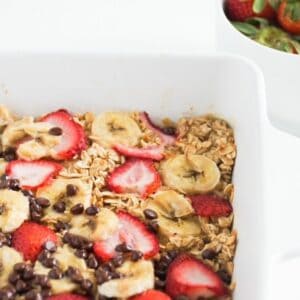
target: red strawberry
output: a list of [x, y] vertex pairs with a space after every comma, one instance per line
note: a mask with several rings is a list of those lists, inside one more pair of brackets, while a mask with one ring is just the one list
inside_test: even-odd
[[160, 188], [161, 182], [160, 176], [155, 168], [153, 163], [151, 160], [135, 159], [130, 159], [122, 165], [114, 170], [108, 177], [107, 182], [109, 189], [115, 192], [120, 193], [139, 193], [144, 199], [148, 195], [156, 191], [159, 186]]
[[53, 112], [41, 118], [41, 122], [47, 122], [54, 125], [52, 126], [62, 128], [62, 135], [60, 144], [56, 145], [54, 149], [56, 153], [54, 158], [59, 160], [70, 159], [83, 150], [87, 148], [87, 142], [84, 130], [81, 125], [74, 121], [72, 115], [67, 111], [62, 109], [55, 112]]
[[130, 298], [130, 300], [171, 300], [171, 298], [166, 294], [160, 291], [156, 290], [148, 290], [143, 293]]
[[189, 297], [191, 299], [198, 299], [199, 297], [208, 298], [226, 295], [227, 292], [222, 281], [214, 271], [209, 267], [204, 264], [199, 260], [187, 254], [180, 254], [170, 265], [167, 273], [166, 284], [166, 292], [173, 298], [182, 295]]
[[130, 147], [125, 145], [119, 144], [118, 144], [114, 146], [114, 149], [121, 154], [127, 157], [150, 159], [156, 160], [158, 161], [163, 159], [164, 157], [164, 147], [160, 146], [155, 147], [141, 148]]
[[46, 298], [48, 300], [88, 300], [89, 298], [79, 295], [75, 294], [67, 293], [61, 293], [63, 294], [59, 294], [51, 296]]
[[148, 114], [149, 113], [143, 112], [141, 113], [140, 114], [140, 119], [144, 122], [147, 127], [160, 137], [161, 140], [164, 145], [167, 145], [174, 144], [176, 140], [176, 137], [173, 135], [167, 134], [163, 132], [163, 129], [153, 123], [150, 118]]
[[192, 200], [192, 205], [197, 215], [204, 217], [222, 217], [229, 216], [232, 212], [233, 211], [231, 203], [227, 200], [216, 195], [196, 195], [194, 196], [190, 196], [191, 202]]
[[33, 222], [28, 222], [23, 223], [20, 227], [16, 229], [12, 236], [12, 245], [15, 249], [23, 254], [25, 260], [29, 260], [33, 262], [36, 260], [39, 254], [43, 250], [43, 246], [47, 241], [51, 241], [57, 244], [58, 238], [53, 230], [47, 227]]
[[116, 255], [115, 247], [120, 244], [124, 243], [130, 248], [142, 252], [145, 259], [150, 258], [154, 256], [158, 253], [159, 249], [159, 243], [157, 238], [155, 234], [150, 231], [145, 224], [136, 217], [133, 216], [128, 213], [122, 211], [118, 213], [118, 217], [121, 225], [118, 234], [115, 235], [104, 241], [95, 242], [94, 247], [94, 251], [97, 257], [105, 261], [109, 260]]
[[16, 160], [9, 163], [6, 168], [6, 174], [11, 178], [18, 179], [22, 188], [26, 189], [30, 189], [34, 190], [41, 186], [48, 184], [52, 179], [52, 178], [56, 176], [62, 168], [60, 164], [50, 161], [44, 160], [28, 161], [20, 160]]
[[230, 20], [235, 21], [244, 21], [249, 18], [254, 17], [262, 17], [271, 20], [275, 18], [276, 12], [268, 2], [269, 1], [265, 0], [266, 1], [265, 6], [261, 12], [259, 13], [255, 13], [254, 8], [253, 10], [254, 0], [227, 0], [225, 8], [228, 16]]

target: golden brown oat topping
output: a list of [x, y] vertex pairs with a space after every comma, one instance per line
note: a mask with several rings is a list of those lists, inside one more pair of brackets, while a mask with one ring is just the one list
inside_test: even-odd
[[[38, 176], [38, 170], [31, 170], [31, 175], [16, 172], [8, 174], [8, 165], [21, 159], [51, 161], [58, 158], [56, 147], [61, 145], [65, 128], [58, 129], [51, 123], [32, 118], [16, 118], [4, 107], [0, 105], [1, 149], [14, 149], [16, 157], [11, 161], [6, 160], [3, 153], [0, 162], [2, 175], [0, 182], [0, 265], [4, 256], [11, 256], [11, 265], [0, 269], [0, 298], [10, 289], [16, 299], [25, 299], [27, 293], [34, 291], [46, 299], [46, 293], [59, 294], [64, 292], [79, 293], [96, 299], [99, 295], [124, 299], [150, 289], [166, 290], [165, 282], [169, 266], [178, 253], [186, 252], [191, 254], [213, 270], [231, 293], [226, 299], [231, 299], [235, 284], [231, 279], [234, 267], [234, 257], [238, 234], [233, 228], [233, 214], [231, 205], [234, 195], [232, 176], [236, 155], [236, 149], [233, 130], [226, 121], [210, 115], [182, 118], [176, 122], [168, 120], [164, 122], [168, 128], [156, 128], [144, 113], [105, 112], [98, 115], [89, 112], [75, 115], [71, 124], [75, 133], [79, 126], [83, 132], [77, 133], [83, 141], [82, 134], [87, 135], [83, 146], [68, 145], [68, 158], [72, 150], [72, 157], [57, 161], [62, 166], [58, 175], [50, 172], [47, 180], [31, 189], [22, 187], [19, 177]], [[49, 286], [44, 288], [23, 279], [24, 284], [28, 285], [27, 289], [13, 290], [10, 276], [15, 275], [14, 266], [23, 261], [22, 255], [14, 249], [7, 234], [14, 236], [15, 229], [25, 220], [39, 223], [54, 230], [60, 242], [54, 251], [45, 248], [36, 261], [28, 262], [37, 277], [43, 274], [49, 281]], [[22, 201], [11, 208], [1, 194], [15, 193]], [[201, 203], [193, 203], [191, 195], [208, 195]], [[120, 144], [124, 146], [122, 151], [114, 146]], [[215, 200], [221, 198], [226, 207]], [[1, 211], [5, 204], [9, 211]], [[220, 198], [210, 198], [213, 194]], [[163, 262], [168, 256], [168, 263]]]

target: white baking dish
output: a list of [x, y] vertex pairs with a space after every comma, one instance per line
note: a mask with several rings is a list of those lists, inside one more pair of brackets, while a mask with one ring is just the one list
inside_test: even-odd
[[235, 300], [265, 300], [268, 261], [266, 257], [267, 243], [265, 232], [266, 227], [264, 214], [265, 208], [262, 154], [263, 156], [262, 132], [265, 120], [264, 103], [264, 89], [262, 76], [255, 66], [243, 59], [230, 56], [175, 57], [165, 56], [80, 55], [76, 56], [50, 55], [13, 55], [0, 56], [0, 74], [1, 102], [19, 113], [30, 115], [37, 115], [61, 108], [66, 108], [72, 111], [88, 111], [99, 112], [105, 110], [145, 110], [157, 118], [168, 116], [175, 119], [188, 114], [214, 113], [227, 119], [234, 127], [238, 151], [234, 177], [234, 182], [236, 189], [234, 206], [235, 210], [235, 227], [238, 231], [239, 241], [235, 262], [235, 279], [237, 283]]
[[227, 18], [224, 12], [223, 5], [225, 0], [215, 0], [216, 4], [216, 45], [218, 50], [234, 53], [244, 56], [253, 60], [262, 70], [265, 77], [267, 102], [269, 115], [272, 122], [276, 126], [300, 136], [300, 117], [299, 92], [300, 78], [299, 74], [300, 60], [300, 55], [289, 54], [263, 46], [245, 36], [235, 29]]

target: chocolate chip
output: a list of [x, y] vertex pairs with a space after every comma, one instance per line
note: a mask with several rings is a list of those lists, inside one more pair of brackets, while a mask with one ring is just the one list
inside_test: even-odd
[[1, 289], [0, 290], [0, 299], [3, 300], [1, 299], [5, 300], [14, 299], [14, 294], [15, 296], [16, 291], [14, 287], [9, 285], [10, 286], [6, 286]]
[[78, 190], [77, 186], [76, 186], [72, 184], [67, 184], [66, 189], [66, 195], [69, 197], [75, 196], [76, 195]]
[[17, 158], [16, 152], [14, 148], [7, 148], [3, 153], [3, 157], [5, 161], [9, 162], [13, 160], [16, 160]]
[[48, 258], [44, 260], [41, 262], [44, 266], [48, 268], [52, 268], [57, 265], [57, 260], [55, 258], [51, 257], [49, 258]]
[[44, 249], [52, 253], [53, 253], [55, 252], [57, 248], [56, 244], [52, 241], [47, 241], [44, 245]]
[[51, 257], [51, 253], [49, 251], [45, 250], [43, 250], [43, 252], [42, 250], [38, 256], [38, 260], [42, 263], [44, 263], [42, 262], [50, 258]]
[[80, 258], [86, 259], [88, 256], [88, 254], [86, 250], [84, 249], [78, 249], [75, 251], [75, 255]]
[[158, 217], [157, 213], [153, 210], [149, 209], [145, 209], [143, 212], [146, 218], [152, 220], [152, 219], [156, 219]]
[[26, 283], [22, 280], [18, 280], [15, 285], [16, 290], [18, 293], [22, 293], [28, 290], [28, 287]]
[[163, 127], [162, 130], [165, 134], [173, 136], [176, 134], [176, 128], [174, 127], [169, 126], [167, 127]]
[[18, 191], [20, 189], [19, 184], [19, 180], [17, 179], [10, 179], [8, 182], [8, 187], [13, 190]]
[[36, 275], [35, 282], [43, 288], [50, 288], [51, 284], [50, 286], [50, 282], [48, 276], [44, 275]]
[[95, 273], [98, 285], [99, 284], [101, 284], [111, 279], [110, 273], [109, 271], [104, 269], [101, 267], [99, 267], [96, 271]]
[[51, 135], [58, 136], [62, 135], [63, 132], [61, 128], [59, 127], [53, 127], [49, 130], [49, 134]]
[[81, 212], [82, 214], [84, 210], [84, 206], [80, 203], [79, 203], [75, 205], [70, 209], [72, 210], [70, 210], [72, 214], [77, 215], [81, 214]]
[[220, 270], [217, 272], [219, 276], [225, 284], [229, 285], [231, 282], [231, 275], [225, 270]]
[[46, 299], [51, 296], [51, 290], [49, 289], [44, 289], [41, 291], [42, 297], [42, 299]]
[[157, 278], [155, 280], [155, 288], [160, 289], [164, 289], [165, 285], [165, 281], [161, 280]]
[[8, 187], [8, 179], [6, 175], [5, 174], [1, 176], [0, 179], [0, 189], [4, 189]]
[[178, 254], [178, 251], [174, 249], [172, 250], [171, 250], [167, 252], [169, 257], [172, 259], [175, 259]]
[[54, 268], [50, 270], [48, 274], [49, 278], [54, 279], [58, 279], [62, 278], [63, 274], [61, 270], [57, 267], [54, 267]]
[[155, 275], [161, 279], [165, 279], [166, 275], [166, 270], [155, 269]]
[[73, 282], [77, 283], [81, 283], [83, 280], [83, 276], [81, 274], [79, 269], [69, 266], [66, 272], [66, 274]]
[[41, 207], [46, 208], [50, 206], [50, 201], [48, 199], [40, 197], [39, 197], [35, 199], [37, 200], [36, 201]]
[[116, 268], [121, 266], [124, 262], [124, 257], [120, 254], [119, 254], [112, 259], [112, 264], [113, 262], [114, 267], [116, 267]]
[[41, 300], [43, 299], [41, 293], [39, 293], [39, 292], [35, 290], [32, 290], [28, 292], [25, 295], [25, 300]]
[[34, 195], [32, 191], [28, 190], [22, 190], [23, 195], [26, 196], [30, 197], [34, 197]]
[[68, 229], [69, 228], [69, 224], [66, 223], [61, 221], [56, 221], [58, 222], [54, 224], [55, 230], [60, 232]]
[[10, 274], [9, 278], [9, 282], [13, 284], [17, 284], [15, 283], [20, 279], [20, 275], [17, 273], [14, 272]]
[[202, 253], [202, 258], [205, 259], [211, 260], [215, 258], [217, 255], [217, 253], [212, 249], [205, 249]]
[[85, 211], [86, 214], [92, 216], [97, 214], [99, 210], [96, 206], [92, 205], [93, 206], [88, 207]]
[[64, 201], [60, 201], [56, 202], [53, 206], [53, 209], [59, 213], [63, 213], [65, 211], [66, 207], [66, 205]]
[[30, 280], [34, 278], [34, 272], [31, 266], [30, 265], [26, 265], [23, 272], [22, 276], [23, 280], [28, 281], [26, 280]]
[[82, 289], [89, 292], [90, 290], [91, 292], [93, 288], [93, 284], [92, 281], [91, 281], [88, 279], [84, 279], [81, 284]]
[[131, 254], [131, 260], [135, 262], [142, 258], [143, 257], [143, 253], [139, 251], [132, 251]]
[[15, 264], [13, 269], [14, 269], [15, 272], [19, 273], [23, 273], [26, 267], [26, 264], [24, 263], [19, 263]]
[[42, 213], [37, 212], [35, 211], [31, 211], [31, 215], [30, 213], [31, 218], [33, 221], [37, 221], [37, 222], [41, 220], [42, 216], [43, 216]]
[[67, 233], [67, 234], [64, 235], [63, 241], [67, 243], [72, 247], [78, 249], [90, 249], [93, 247], [93, 243], [88, 240], [85, 238], [80, 236]]
[[41, 212], [43, 211], [41, 206], [35, 201], [31, 201], [30, 207], [31, 211], [35, 211], [39, 213], [43, 213]]
[[159, 226], [157, 222], [153, 220], [149, 222], [148, 225], [149, 228], [152, 232], [157, 233], [159, 229]]
[[96, 255], [90, 254], [87, 260], [87, 265], [89, 268], [96, 269], [98, 266], [98, 262], [95, 256]]
[[130, 252], [132, 250], [131, 247], [130, 247], [125, 243], [124, 243], [117, 245], [115, 248], [115, 250], [118, 252], [125, 252], [123, 253]]

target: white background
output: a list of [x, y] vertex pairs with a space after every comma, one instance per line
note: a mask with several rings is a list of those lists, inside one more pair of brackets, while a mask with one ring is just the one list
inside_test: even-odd
[[[47, 51], [62, 52], [140, 52], [163, 53], [198, 53], [215, 51], [214, 4], [214, 0], [184, 0], [180, 1], [172, 0], [100, 0], [96, 1], [60, 0], [45, 1], [30, 0], [24, 1], [0, 0], [0, 52], [22, 52], [26, 51], [33, 52]], [[269, 198], [273, 202], [268, 212], [272, 233], [270, 239], [274, 254], [281, 252], [300, 245], [297, 229], [300, 225], [299, 211], [296, 204], [300, 201], [300, 182], [297, 170], [300, 170], [300, 143], [294, 139], [279, 136], [274, 132], [266, 137], [268, 141], [268, 153], [266, 160], [268, 173], [266, 181], [269, 185]], [[292, 285], [292, 278], [299, 278], [300, 261], [295, 260], [288, 266], [275, 265], [271, 273], [276, 274], [272, 288], [274, 294], [272, 299], [300, 299], [296, 280]]]

